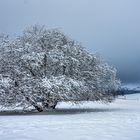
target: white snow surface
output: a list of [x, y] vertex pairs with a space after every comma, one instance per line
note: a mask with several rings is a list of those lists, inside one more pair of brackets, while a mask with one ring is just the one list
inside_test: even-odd
[[40, 113], [30, 113], [25, 115], [23, 114], [16, 115], [16, 114], [11, 115], [5, 114], [0, 113], [0, 140], [140, 140], [140, 94], [135, 94], [131, 95], [127, 95], [126, 98], [120, 96], [117, 100], [109, 105], [102, 104], [93, 102], [84, 103], [83, 105], [72, 105], [68, 103], [62, 103], [58, 105], [56, 111], [51, 111]]

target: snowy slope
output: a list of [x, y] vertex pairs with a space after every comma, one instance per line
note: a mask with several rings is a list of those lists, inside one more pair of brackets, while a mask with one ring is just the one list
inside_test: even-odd
[[37, 113], [30, 114], [26, 115], [2, 115], [1, 113], [0, 120], [0, 140], [140, 140], [140, 94], [130, 95], [126, 96], [126, 99], [120, 96], [113, 104], [107, 105], [96, 103], [86, 103], [80, 106], [71, 106], [71, 104], [62, 103], [58, 106], [57, 110], [53, 112]]
[[127, 88], [129, 90], [139, 90], [140, 92], [140, 83], [135, 84], [137, 83], [133, 84], [125, 84], [120, 87], [125, 88]]

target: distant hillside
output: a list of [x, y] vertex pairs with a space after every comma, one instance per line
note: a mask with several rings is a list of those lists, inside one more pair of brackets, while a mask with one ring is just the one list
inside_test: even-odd
[[119, 90], [118, 90], [117, 94], [119, 95], [123, 95], [130, 94], [140, 93], [140, 87], [139, 86], [137, 87], [132, 87], [134, 88], [130, 87], [123, 87]]

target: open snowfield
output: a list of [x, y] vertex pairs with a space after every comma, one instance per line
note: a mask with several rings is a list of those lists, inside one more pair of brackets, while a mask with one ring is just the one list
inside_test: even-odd
[[[140, 94], [136, 94], [132, 95], [127, 95], [126, 100], [122, 99], [117, 99], [115, 102], [108, 105], [96, 103], [87, 103], [83, 105], [77, 106], [73, 106], [70, 104], [63, 103], [58, 106], [56, 111], [52, 112], [39, 113], [35, 113], [23, 115], [24, 114], [14, 115], [8, 115], [1, 113], [0, 118], [0, 140], [140, 140]], [[118, 98], [123, 98], [122, 96]]]

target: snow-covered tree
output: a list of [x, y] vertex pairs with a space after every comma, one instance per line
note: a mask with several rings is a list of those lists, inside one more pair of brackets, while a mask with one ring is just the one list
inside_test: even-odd
[[112, 67], [100, 60], [100, 59], [96, 54], [90, 53], [78, 43], [68, 37], [63, 33], [56, 29], [47, 29], [43, 26], [39, 26], [35, 25], [25, 30], [22, 36], [18, 37], [14, 40], [10, 40], [7, 36], [1, 36], [0, 39], [0, 105], [3, 106], [14, 106], [12, 107], [20, 106], [24, 107], [33, 106], [39, 111], [45, 110], [49, 108], [55, 108], [58, 102], [65, 101], [77, 102], [82, 101], [99, 101], [107, 103], [112, 101], [115, 97], [115, 93], [118, 88], [120, 84], [116, 77], [116, 70]]

